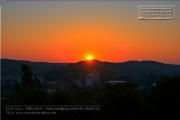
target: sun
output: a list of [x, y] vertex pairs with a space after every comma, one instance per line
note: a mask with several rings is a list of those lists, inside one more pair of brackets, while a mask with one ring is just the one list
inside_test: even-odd
[[86, 60], [92, 60], [93, 58], [93, 56], [91, 55], [87, 55], [86, 58]]

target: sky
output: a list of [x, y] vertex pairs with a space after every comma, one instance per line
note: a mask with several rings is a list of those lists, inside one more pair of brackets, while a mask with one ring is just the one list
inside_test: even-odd
[[[180, 15], [176, 14], [180, 11], [180, 1], [46, 1], [9, 1], [3, 0], [0, 2], [1, 8], [1, 58], [47, 62], [77, 62], [86, 59], [86, 55], [92, 55], [94, 59], [97, 59], [102, 61], [117, 62], [123, 62], [131, 60], [152, 60], [165, 63], [180, 64], [180, 37], [179, 33], [180, 27]], [[171, 20], [138, 20], [138, 5], [175, 5], [175, 19]]]

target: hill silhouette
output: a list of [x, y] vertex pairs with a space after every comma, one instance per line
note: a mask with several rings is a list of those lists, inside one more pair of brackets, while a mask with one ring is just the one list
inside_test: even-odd
[[35, 73], [39, 73], [48, 72], [56, 69], [60, 69], [60, 68], [65, 66], [68, 64], [64, 63], [56, 63], [40, 62], [36, 62], [21, 60], [5, 59], [0, 59], [1, 61], [1, 66], [2, 74], [17, 74], [21, 71], [20, 66], [24, 64], [25, 64], [31, 67], [32, 71]]
[[[42, 76], [51, 76], [48, 78], [55, 79], [59, 79], [64, 77], [64, 75], [71, 75], [71, 78], [78, 78], [83, 76], [84, 77], [89, 73], [93, 71], [99, 71], [100, 73], [100, 79], [105, 81], [114, 79], [120, 80], [124, 79], [124, 76], [129, 79], [129, 78], [138, 80], [139, 79], [153, 79], [164, 76], [173, 76], [180, 75], [180, 65], [166, 64], [154, 61], [147, 60], [141, 61], [130, 61], [119, 63], [103, 62], [95, 59], [90, 61], [88, 60], [80, 61], [76, 63], [53, 63], [37, 62], [25, 61], [17, 60], [1, 59], [1, 63], [2, 75], [17, 74], [19, 74], [21, 64], [26, 64], [31, 67], [33, 72], [36, 73], [41, 73]], [[52, 76], [57, 76], [53, 78]]]
[[85, 70], [96, 70], [103, 71], [103, 70], [107, 71], [111, 71], [115, 72], [120, 75], [134, 75], [147, 74], [151, 73], [162, 74], [180, 74], [180, 65], [166, 64], [154, 61], [146, 61], [148, 60], [140, 61], [129, 61], [121, 63], [101, 62], [103, 61], [95, 60], [90, 60], [92, 61], [84, 60], [86, 61], [81, 61], [77, 63], [70, 64], [64, 68], [72, 71]]

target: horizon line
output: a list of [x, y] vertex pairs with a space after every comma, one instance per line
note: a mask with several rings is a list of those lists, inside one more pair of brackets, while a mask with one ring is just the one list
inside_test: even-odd
[[[56, 62], [44, 61], [37, 61], [29, 60], [21, 59], [7, 58], [0, 58], [0, 60], [4, 59], [5, 60], [10, 60], [23, 61], [27, 62], [42, 63], [50, 63], [54, 64], [52, 63], [56, 64], [60, 63], [64, 63], [68, 64], [69, 63], [69, 64], [73, 63], [77, 63], [85, 61], [88, 61], [90, 60], [81, 60], [80, 60], [76, 62]], [[145, 60], [147, 59], [141, 60], [131, 60], [123, 61], [115, 62], [109, 61], [105, 61], [97, 59], [93, 59], [91, 60], [89, 61], [94, 61], [95, 60], [102, 62], [115, 63], [119, 63], [134, 62], [144, 62], [142, 61], [146, 62], [144, 61], [149, 62], [155, 62], [164, 64], [179, 65], [180, 65], [180, 62], [179, 64], [171, 63], [167, 63], [154, 60]]]

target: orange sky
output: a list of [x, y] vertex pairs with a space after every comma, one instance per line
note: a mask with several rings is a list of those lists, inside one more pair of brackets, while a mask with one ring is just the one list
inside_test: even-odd
[[[168, 63], [180, 64], [179, 48], [180, 44], [179, 34], [180, 24], [179, 22], [180, 16], [176, 16], [174, 20], [161, 20], [157, 21], [147, 20], [137, 20], [137, 8], [141, 3], [136, 2], [136, 4], [128, 2], [128, 3], [123, 2], [123, 4], [112, 2], [114, 3], [90, 3], [79, 3], [74, 4], [67, 3], [61, 4], [39, 4], [34, 6], [33, 2], [29, 4], [25, 3], [20, 4], [6, 3], [2, 9], [2, 36], [1, 57], [4, 58], [18, 59], [35, 61], [58, 62], [77, 62], [85, 59], [87, 54], [92, 54], [95, 58], [103, 61], [120, 62], [131, 60], [153, 60]], [[176, 4], [175, 8], [179, 9], [180, 4]], [[50, 9], [46, 7], [50, 5]]]

